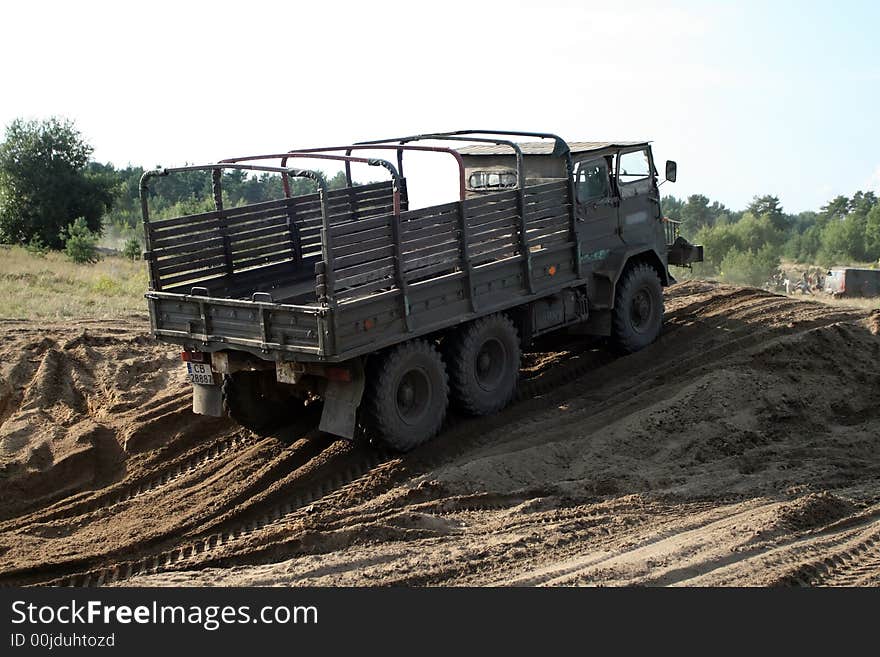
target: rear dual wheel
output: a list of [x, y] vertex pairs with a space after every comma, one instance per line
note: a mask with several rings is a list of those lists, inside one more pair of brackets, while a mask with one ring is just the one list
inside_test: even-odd
[[393, 449], [406, 452], [425, 442], [438, 433], [444, 420], [448, 403], [448, 380], [445, 366], [441, 357], [434, 345], [423, 340], [414, 340], [401, 344], [380, 355], [371, 366], [368, 378], [369, 383], [362, 406], [367, 430]]
[[478, 416], [492, 414], [504, 408], [514, 396], [518, 379], [521, 353], [517, 331], [509, 318], [501, 314], [495, 314], [468, 323], [447, 339], [446, 355], [453, 400], [457, 406], [469, 414]]
[[415, 340], [401, 344], [378, 356], [371, 364], [362, 408], [364, 423], [369, 433], [393, 449], [406, 452], [422, 444], [438, 433], [444, 421], [450, 396], [459, 408], [472, 415], [486, 415], [496, 412], [508, 404], [515, 393], [520, 363], [519, 339], [512, 322], [506, 316], [498, 314], [486, 317], [467, 324], [447, 338], [444, 345], [445, 360], [433, 344], [424, 340]]

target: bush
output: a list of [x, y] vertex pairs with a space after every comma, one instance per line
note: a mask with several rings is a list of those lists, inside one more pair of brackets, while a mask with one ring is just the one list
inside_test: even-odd
[[737, 249], [730, 250], [721, 261], [721, 278], [728, 282], [761, 287], [771, 280], [778, 271], [780, 263], [778, 252], [769, 244], [756, 251], [752, 250], [741, 251]]
[[125, 243], [122, 252], [123, 256], [133, 261], [140, 259], [141, 255], [141, 245], [137, 238], [131, 236]]
[[25, 247], [28, 253], [40, 257], [45, 257], [49, 249], [38, 235], [33, 235]]
[[60, 237], [65, 246], [65, 252], [69, 259], [78, 264], [94, 263], [99, 260], [97, 248], [98, 235], [88, 228], [85, 218], [80, 217], [61, 231]]
[[116, 295], [121, 293], [122, 289], [121, 285], [117, 278], [115, 278], [107, 274], [100, 274], [91, 285], [91, 290], [96, 293], [104, 295]]

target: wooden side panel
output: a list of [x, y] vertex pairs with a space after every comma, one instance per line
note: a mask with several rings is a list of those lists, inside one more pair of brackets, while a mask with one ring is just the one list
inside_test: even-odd
[[[264, 268], [267, 275], [281, 272], [276, 265], [287, 263], [295, 269], [308, 267], [311, 276], [314, 261], [321, 253], [321, 229], [323, 224], [319, 194], [307, 195], [175, 218], [153, 221], [149, 223], [152, 250], [150, 254], [155, 279], [162, 289], [183, 288], [210, 283], [214, 289], [223, 290], [228, 293], [241, 287], [240, 283], [255, 280], [252, 275], [242, 278], [243, 274]], [[393, 187], [390, 181], [328, 191], [326, 201], [331, 224], [351, 224], [372, 217], [391, 214], [393, 207]], [[405, 185], [402, 185], [402, 206], [406, 207]], [[362, 256], [358, 263], [349, 260], [348, 265], [367, 262]]]
[[464, 206], [468, 232], [468, 256], [472, 265], [477, 266], [498, 260], [520, 256], [520, 233], [521, 221], [518, 210], [516, 191], [501, 193], [465, 201]]

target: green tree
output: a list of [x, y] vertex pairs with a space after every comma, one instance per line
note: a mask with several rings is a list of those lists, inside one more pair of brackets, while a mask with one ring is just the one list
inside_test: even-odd
[[347, 187], [347, 179], [343, 171], [338, 171], [333, 177], [328, 180], [328, 188], [332, 190], [335, 189], [341, 189]]
[[736, 243], [739, 249], [745, 251], [751, 250], [756, 252], [768, 244], [774, 247], [781, 246], [784, 240], [784, 232], [775, 226], [771, 215], [767, 214], [759, 216], [754, 215], [750, 212], [746, 212], [740, 221], [732, 225], [732, 230], [736, 239]]
[[864, 258], [865, 234], [865, 227], [864, 222], [854, 215], [849, 215], [841, 220], [835, 219], [830, 220], [821, 235], [821, 245], [817, 254], [817, 259], [824, 265], [844, 265]]
[[682, 222], [682, 234], [687, 237], [693, 237], [702, 227], [713, 226], [720, 220], [729, 221], [735, 221], [738, 217], [722, 204], [716, 201], [710, 203], [709, 199], [703, 195], [698, 194], [690, 196], [684, 204], [671, 197], [665, 197], [672, 200], [671, 206], [675, 213], [666, 215]]
[[878, 199], [873, 191], [863, 192], [858, 190], [854, 195], [850, 202], [851, 212], [867, 216], [870, 212], [878, 203]]
[[696, 194], [688, 197], [687, 201], [681, 209], [680, 216], [682, 223], [682, 233], [686, 236], [696, 234], [701, 228], [713, 225], [713, 215], [709, 205], [709, 200], [705, 195]]
[[746, 211], [757, 217], [767, 216], [775, 229], [780, 230], [785, 230], [789, 224], [788, 219], [783, 211], [779, 198], [772, 195], [765, 195], [760, 197], [755, 196], [749, 205]]
[[826, 219], [834, 219], [832, 218], [842, 219], [850, 212], [850, 198], [840, 195], [839, 195], [820, 209], [821, 213]]
[[84, 217], [79, 217], [61, 231], [59, 237], [65, 245], [64, 251], [73, 262], [80, 264], [93, 263], [99, 260], [97, 249], [98, 234], [90, 230]]
[[729, 251], [737, 246], [738, 241], [731, 225], [725, 223], [714, 227], [704, 226], [694, 237], [694, 242], [704, 246], [704, 263], [695, 266], [695, 272], [702, 276], [715, 276], [720, 271], [722, 259]]
[[865, 234], [865, 251], [868, 260], [876, 260], [880, 259], [880, 204], [875, 204], [866, 217]]
[[61, 230], [79, 216], [91, 232], [100, 232], [102, 216], [112, 207], [114, 195], [114, 177], [106, 172], [90, 171], [88, 165], [92, 150], [72, 122], [52, 117], [44, 121], [25, 121], [17, 118], [7, 127], [4, 140], [0, 147], [0, 240], [16, 243], [29, 243], [36, 235], [50, 248], [61, 248], [62, 244]]
[[661, 200], [661, 205], [662, 211], [665, 217], [675, 220], [680, 220], [681, 216], [681, 212], [684, 206], [684, 202], [672, 195], [666, 195]]
[[825, 224], [821, 224], [817, 223], [804, 231], [801, 238], [799, 251], [797, 259], [800, 262], [805, 262], [810, 263], [814, 262], [821, 247], [822, 239], [822, 235]]

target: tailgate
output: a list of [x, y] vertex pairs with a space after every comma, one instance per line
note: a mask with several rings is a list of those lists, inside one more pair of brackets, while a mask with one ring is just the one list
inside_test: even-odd
[[281, 350], [299, 353], [322, 354], [321, 328], [323, 308], [230, 299], [224, 299], [160, 292], [149, 292], [146, 296], [149, 301], [153, 332], [157, 337], [178, 343], [199, 342], [201, 348], [211, 351], [211, 342], [219, 348], [238, 346], [262, 350]]

